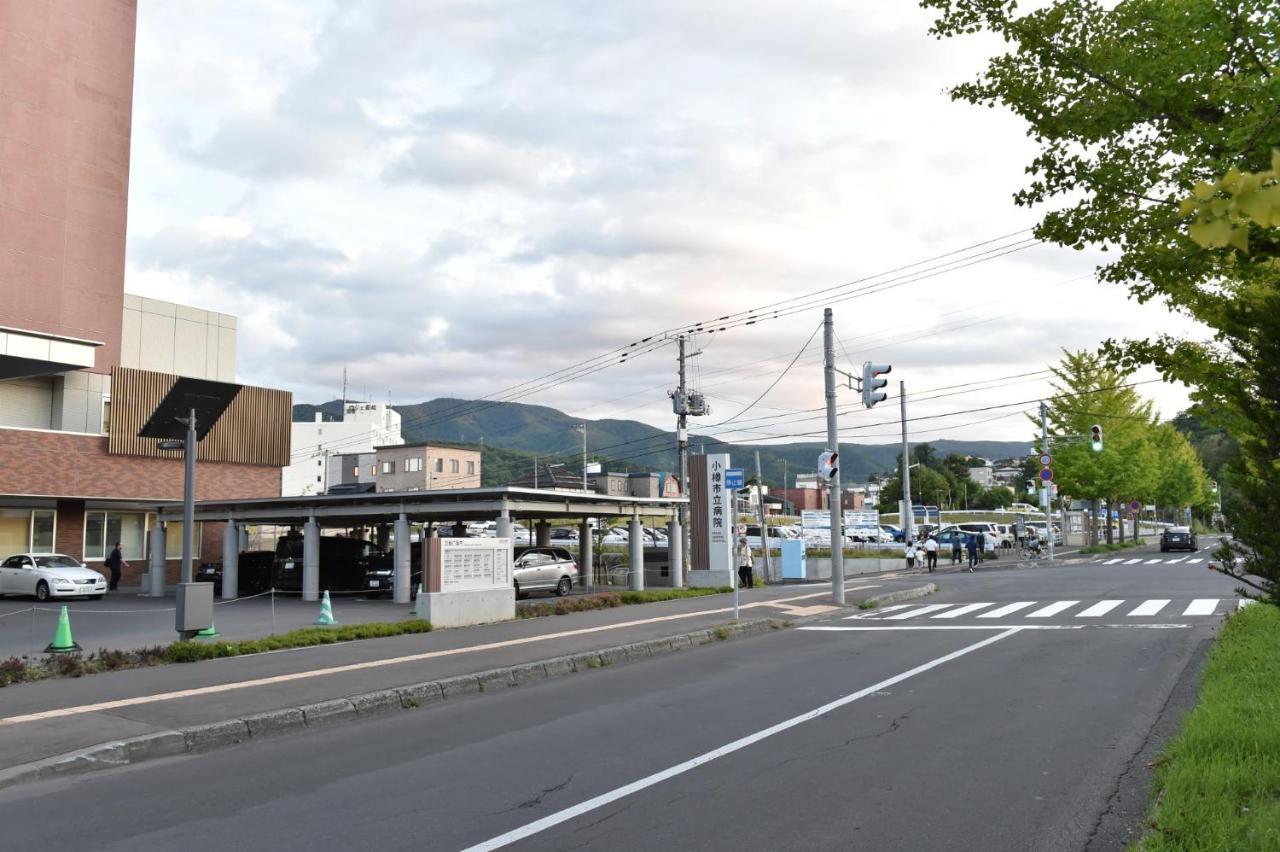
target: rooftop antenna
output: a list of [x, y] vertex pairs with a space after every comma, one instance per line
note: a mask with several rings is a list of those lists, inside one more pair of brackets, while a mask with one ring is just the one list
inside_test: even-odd
[[345, 421], [345, 414], [347, 398], [347, 388], [348, 380], [347, 369], [344, 365], [342, 377], [342, 412], [341, 419]]

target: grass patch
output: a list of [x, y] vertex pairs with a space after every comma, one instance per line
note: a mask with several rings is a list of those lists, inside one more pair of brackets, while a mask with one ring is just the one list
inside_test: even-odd
[[1187, 715], [1176, 738], [1165, 749], [1156, 772], [1156, 804], [1149, 817], [1149, 833], [1133, 847], [1140, 852], [1170, 852], [1176, 850], [1280, 850], [1280, 681], [1280, 607], [1259, 603], [1230, 616], [1210, 655], [1195, 708]]
[[432, 628], [431, 623], [422, 619], [399, 622], [359, 624], [327, 628], [311, 627], [259, 639], [230, 642], [180, 641], [167, 646], [156, 646], [128, 651], [102, 649], [87, 656], [79, 653], [52, 655], [40, 662], [16, 657], [0, 660], [0, 687], [22, 682], [29, 682], [61, 677], [77, 677], [101, 672], [140, 668], [170, 663], [181, 663], [363, 639], [429, 632]]
[[1125, 542], [1101, 543], [1095, 546], [1087, 546], [1080, 548], [1078, 552], [1084, 554], [1111, 553], [1146, 545], [1145, 540], [1140, 538], [1136, 541], [1132, 540], [1126, 540]]
[[[732, 592], [732, 587], [655, 589], [639, 591], [605, 592], [544, 600], [519, 602], [515, 612], [518, 618], [533, 618], [617, 607], [623, 605], [635, 605]], [[763, 582], [757, 577], [757, 586], [763, 586]]]
[[858, 608], [861, 610], [871, 610], [877, 608], [877, 602], [873, 600], [864, 600], [858, 603]]
[[[732, 587], [664, 589], [653, 589], [641, 591], [625, 591], [620, 593], [623, 604], [642, 604], [732, 592]], [[759, 578], [755, 578], [757, 585], [763, 585]]]

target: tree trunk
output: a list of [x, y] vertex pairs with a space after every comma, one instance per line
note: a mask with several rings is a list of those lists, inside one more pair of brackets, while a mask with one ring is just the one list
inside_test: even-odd
[[1135, 543], [1139, 541], [1140, 521], [1141, 510], [1140, 510], [1134, 514], [1133, 527], [1133, 540]]
[[1112, 507], [1116, 504], [1114, 499], [1109, 499], [1104, 521], [1106, 534], [1106, 542], [1109, 546], [1114, 543], [1114, 531], [1111, 522]]
[[1097, 546], [1098, 542], [1098, 523], [1099, 499], [1091, 499], [1090, 504], [1089, 543], [1092, 546]]
[[1125, 541], [1125, 528], [1123, 522], [1123, 518], [1121, 518], [1118, 525], [1119, 529], [1119, 541], [1122, 545]]

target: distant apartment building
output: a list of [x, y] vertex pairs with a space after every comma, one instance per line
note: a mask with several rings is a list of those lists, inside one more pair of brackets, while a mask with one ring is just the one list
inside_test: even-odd
[[399, 445], [381, 446], [375, 448], [377, 492], [420, 491], [447, 489], [479, 488], [481, 484], [481, 453], [478, 449], [438, 442], [422, 442]]
[[282, 492], [284, 496], [297, 496], [326, 493], [329, 487], [350, 480], [345, 476], [335, 479], [330, 461], [337, 456], [374, 453], [375, 447], [404, 444], [401, 432], [402, 416], [386, 403], [348, 402], [343, 405], [342, 420], [326, 422], [318, 412], [313, 421], [292, 422], [291, 427], [292, 451], [289, 464], [282, 470]]
[[[122, 581], [132, 585], [146, 568], [147, 531], [156, 525], [155, 504], [183, 498], [182, 452], [162, 450], [136, 433], [180, 375], [233, 382], [236, 371], [236, 317], [124, 293], [124, 279], [136, 2], [103, 0], [90, 3], [0, 2], [0, 249], [0, 553], [53, 550], [99, 565], [117, 540], [131, 564]], [[198, 448], [197, 500], [278, 496], [281, 466], [289, 459], [290, 393], [246, 386]], [[169, 524], [166, 546], [169, 579], [177, 579], [181, 529]], [[221, 552], [221, 524], [205, 526], [202, 544]]]
[[588, 474], [588, 488], [593, 492], [609, 496], [634, 497], [672, 498], [680, 496], [679, 481], [675, 475], [665, 472], [609, 472], [601, 471]]
[[[339, 486], [344, 490], [375, 490], [377, 475], [376, 452], [348, 453], [328, 456], [327, 491]], [[357, 489], [357, 486], [368, 486], [368, 489]]]
[[996, 482], [992, 466], [988, 465], [974, 467], [968, 468], [968, 475], [970, 480], [984, 488], [991, 488]]

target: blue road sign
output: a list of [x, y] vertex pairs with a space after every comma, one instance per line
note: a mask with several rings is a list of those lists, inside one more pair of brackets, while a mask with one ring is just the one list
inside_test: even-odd
[[742, 490], [745, 486], [745, 471], [741, 468], [727, 468], [724, 473], [724, 484], [727, 489], [732, 490]]

